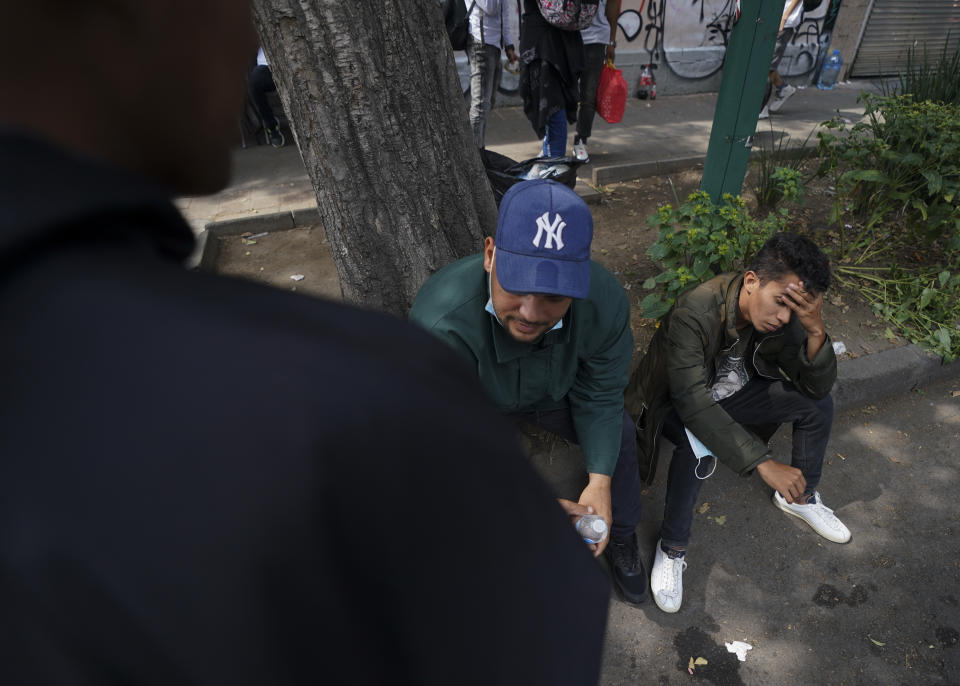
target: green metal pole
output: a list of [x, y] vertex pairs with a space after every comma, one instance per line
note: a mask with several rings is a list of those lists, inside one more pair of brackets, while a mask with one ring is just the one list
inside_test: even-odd
[[755, 132], [785, 0], [742, 0], [740, 19], [732, 30], [726, 51], [722, 79], [700, 188], [709, 193], [714, 202], [718, 202], [724, 193], [740, 195], [749, 160], [752, 138]]

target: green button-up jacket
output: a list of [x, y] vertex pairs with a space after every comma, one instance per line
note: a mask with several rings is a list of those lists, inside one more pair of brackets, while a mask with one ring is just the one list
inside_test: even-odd
[[587, 299], [574, 300], [563, 320], [563, 327], [546, 333], [536, 344], [516, 342], [485, 309], [489, 296], [482, 254], [464, 258], [441, 269], [424, 284], [417, 296], [409, 316], [413, 320], [458, 350], [476, 370], [482, 385], [498, 409], [503, 413], [544, 411], [569, 407], [589, 472], [612, 475], [618, 456], [622, 429], [623, 399], [633, 347], [628, 298], [616, 278], [600, 265], [591, 263], [591, 287]]

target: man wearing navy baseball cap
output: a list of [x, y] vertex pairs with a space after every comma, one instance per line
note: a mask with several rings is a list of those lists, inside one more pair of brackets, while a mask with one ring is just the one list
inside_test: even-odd
[[409, 317], [455, 347], [477, 371], [482, 384], [499, 410], [515, 422], [529, 422], [581, 445], [589, 478], [578, 502], [560, 501], [572, 518], [594, 511], [606, 519], [612, 535], [591, 547], [595, 555], [607, 551], [615, 583], [626, 601], [639, 604], [647, 596], [647, 583], [635, 532], [641, 513], [634, 422], [624, 409], [623, 398], [633, 349], [628, 300], [616, 277], [589, 258], [594, 223], [588, 207], [574, 191], [554, 181], [536, 180], [515, 184], [502, 198], [495, 238], [486, 237], [483, 252], [446, 266], [428, 279], [417, 295]]

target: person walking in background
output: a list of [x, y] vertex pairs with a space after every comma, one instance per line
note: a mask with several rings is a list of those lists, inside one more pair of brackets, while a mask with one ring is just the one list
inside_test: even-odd
[[264, 129], [267, 140], [274, 148], [281, 148], [285, 143], [285, 139], [280, 129], [278, 120], [275, 115], [267, 97], [268, 92], [276, 92], [276, 87], [271, 70], [267, 62], [262, 46], [258, 51], [256, 64], [251, 71], [248, 78], [248, 92], [256, 108]]
[[548, 23], [541, 15], [537, 0], [524, 0], [520, 34], [520, 60], [521, 64], [520, 89], [525, 114], [539, 137], [543, 139], [542, 157], [561, 157], [565, 155], [568, 122], [573, 123], [577, 120], [578, 82], [584, 67], [583, 42], [579, 31], [561, 30]]
[[621, 7], [621, 0], [600, 0], [600, 6], [592, 24], [580, 32], [584, 45], [585, 69], [579, 81], [579, 92], [580, 102], [573, 145], [574, 157], [585, 163], [589, 161], [586, 143], [592, 132], [592, 126], [596, 111], [596, 97], [602, 70], [606, 61], [614, 62], [615, 57], [617, 22]]
[[485, 124], [495, 101], [495, 93], [499, 84], [501, 47], [511, 63], [517, 60], [515, 49], [516, 41], [510, 9], [516, 6], [511, 0], [457, 0], [465, 3], [469, 16], [469, 44], [466, 51], [470, 70], [470, 106], [469, 115], [477, 148], [485, 148]]
[[803, 20], [803, 0], [786, 0], [769, 73], [763, 106], [758, 119], [767, 119], [771, 112], [778, 112], [784, 104], [796, 91], [795, 87], [784, 82], [781, 76], [777, 70], [782, 59], [787, 45], [793, 39], [797, 28]]

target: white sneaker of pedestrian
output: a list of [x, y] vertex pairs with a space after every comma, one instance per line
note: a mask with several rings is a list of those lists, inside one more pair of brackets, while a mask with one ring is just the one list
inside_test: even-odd
[[656, 546], [656, 555], [651, 575], [650, 590], [656, 604], [663, 612], [674, 613], [678, 611], [682, 602], [682, 575], [687, 566], [686, 561], [682, 558], [670, 558], [668, 554], [664, 552], [659, 539]]
[[788, 99], [798, 90], [793, 86], [786, 84], [776, 94], [776, 96], [769, 105], [770, 112], [778, 112], [786, 101]]
[[589, 156], [584, 142], [578, 142], [573, 145], [573, 150], [575, 158], [580, 161], [585, 163], [589, 161]]
[[768, 119], [770, 115], [768, 106], [764, 106], [762, 110], [760, 112], [758, 118], [760, 120]]
[[836, 543], [845, 543], [850, 540], [851, 534], [848, 528], [833, 514], [833, 510], [823, 505], [818, 492], [813, 494], [807, 504], [789, 504], [778, 492], [774, 491], [773, 502], [777, 507], [787, 513], [803, 520], [821, 536]]

